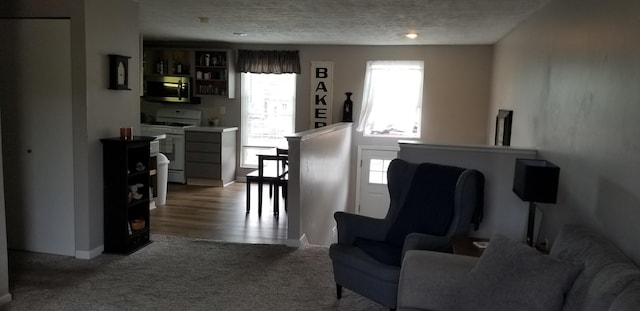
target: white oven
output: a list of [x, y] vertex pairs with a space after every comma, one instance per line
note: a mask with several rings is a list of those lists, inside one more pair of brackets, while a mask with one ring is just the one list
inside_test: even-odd
[[201, 111], [196, 110], [178, 109], [159, 109], [156, 114], [156, 120], [148, 124], [141, 124], [141, 134], [144, 136], [155, 136], [165, 134], [167, 138], [159, 140], [159, 152], [165, 155], [169, 159], [168, 172], [168, 181], [182, 184], [186, 183], [186, 177], [184, 172], [185, 166], [185, 144], [184, 129], [201, 123]]

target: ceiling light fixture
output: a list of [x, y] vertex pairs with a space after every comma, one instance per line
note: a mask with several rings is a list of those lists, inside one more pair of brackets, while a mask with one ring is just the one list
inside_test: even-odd
[[241, 37], [245, 37], [249, 34], [245, 33], [236, 32], [232, 33], [236, 36]]
[[404, 36], [407, 38], [412, 39], [416, 39], [418, 36], [418, 34], [414, 33], [409, 33]]

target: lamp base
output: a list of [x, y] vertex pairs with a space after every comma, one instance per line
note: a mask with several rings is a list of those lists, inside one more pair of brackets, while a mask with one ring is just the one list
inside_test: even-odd
[[535, 221], [536, 207], [535, 202], [529, 202], [529, 212], [528, 221], [527, 232], [526, 241], [529, 246], [533, 246], [533, 242], [534, 228]]

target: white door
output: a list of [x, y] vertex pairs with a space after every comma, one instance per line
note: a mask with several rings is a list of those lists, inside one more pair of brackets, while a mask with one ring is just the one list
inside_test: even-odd
[[380, 147], [358, 146], [358, 152], [359, 162], [360, 164], [357, 183], [359, 192], [358, 199], [358, 214], [376, 218], [384, 218], [388, 211], [390, 200], [387, 185], [387, 169], [390, 162], [397, 157], [398, 148], [392, 147], [385, 148]]
[[0, 59], [0, 109], [2, 116], [2, 140], [8, 247], [31, 251], [75, 256], [75, 249], [72, 119], [71, 114], [71, 58], [70, 21], [66, 19], [24, 19], [14, 20], [0, 19]]

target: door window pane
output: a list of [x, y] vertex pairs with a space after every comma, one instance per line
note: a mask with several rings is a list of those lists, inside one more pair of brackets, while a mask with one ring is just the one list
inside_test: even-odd
[[369, 170], [369, 183], [374, 184], [387, 184], [387, 171], [391, 160], [375, 159], [371, 159], [369, 165], [370, 163]]

